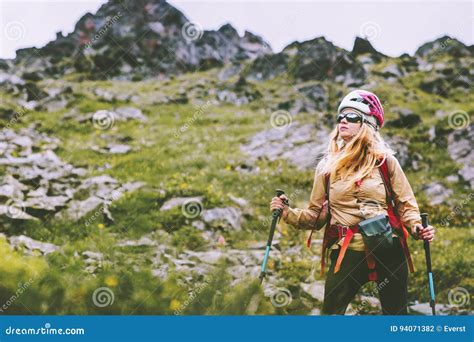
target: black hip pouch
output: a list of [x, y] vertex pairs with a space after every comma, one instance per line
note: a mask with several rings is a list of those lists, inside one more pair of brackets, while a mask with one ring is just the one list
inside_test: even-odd
[[369, 251], [373, 252], [392, 247], [393, 243], [392, 229], [388, 220], [388, 216], [382, 214], [371, 218], [364, 220], [359, 223], [359, 230], [362, 235], [365, 244]]

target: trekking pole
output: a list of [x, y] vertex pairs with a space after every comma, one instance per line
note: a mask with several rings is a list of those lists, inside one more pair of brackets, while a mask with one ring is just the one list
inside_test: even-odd
[[[282, 210], [281, 209], [277, 209], [272, 212], [272, 221], [268, 239], [267, 242], [265, 253], [261, 268], [261, 272], [259, 277], [260, 281], [260, 283], [262, 283], [266, 273], [266, 267], [274, 234], [275, 230], [276, 227], [279, 221]], [[286, 193], [282, 190], [277, 188], [276, 192], [276, 196], [279, 197]], [[283, 201], [285, 205], [288, 205], [288, 200], [286, 199]]]
[[[432, 309], [432, 314], [436, 316], [435, 303], [435, 292], [433, 279], [431, 263], [430, 242], [426, 240], [424, 240], [424, 246], [427, 269], [427, 270], [429, 282], [430, 294], [430, 306]], [[422, 221], [422, 225], [425, 229], [429, 224], [428, 223], [428, 215], [427, 213], [422, 213], [421, 215]]]

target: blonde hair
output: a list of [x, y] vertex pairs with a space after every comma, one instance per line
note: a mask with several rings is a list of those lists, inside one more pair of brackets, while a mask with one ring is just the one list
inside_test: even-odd
[[385, 158], [389, 155], [394, 155], [395, 153], [388, 145], [381, 136], [380, 133], [368, 124], [362, 124], [358, 132], [348, 142], [344, 142], [340, 136], [337, 126], [331, 133], [328, 149], [323, 158], [316, 168], [319, 173], [330, 174], [332, 178], [339, 174], [342, 180], [349, 181], [350, 186], [354, 182], [362, 179], [372, 173], [373, 169], [379, 165], [379, 160]]

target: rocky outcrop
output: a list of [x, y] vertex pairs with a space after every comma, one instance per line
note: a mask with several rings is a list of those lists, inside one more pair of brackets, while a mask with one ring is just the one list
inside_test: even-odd
[[356, 58], [360, 56], [364, 56], [366, 61], [370, 61], [371, 64], [375, 63], [379, 63], [383, 58], [387, 57], [387, 56], [377, 51], [372, 45], [369, 40], [360, 37], [356, 37], [351, 53], [353, 57], [354, 57], [361, 61], [364, 61], [364, 59]]
[[452, 57], [458, 58], [465, 57], [473, 57], [473, 51], [456, 39], [445, 35], [433, 41], [426, 43], [422, 45], [416, 50], [415, 55], [425, 58], [431, 58], [437, 55], [442, 54], [446, 54]]
[[[181, 12], [164, 0], [159, 0], [150, 2], [126, 0], [127, 1], [110, 1], [101, 6], [95, 14], [87, 13], [77, 23], [73, 32], [65, 36], [58, 34], [55, 40], [40, 48], [27, 48], [18, 50], [15, 62], [17, 72], [24, 75], [35, 73], [40, 80], [46, 77], [58, 77], [74, 71], [82, 73], [93, 79], [115, 78], [136, 80], [151, 77], [159, 77], [196, 70], [203, 70], [223, 65], [230, 62], [256, 58], [271, 51], [269, 45], [261, 38], [247, 31], [242, 37], [230, 24], [226, 24], [216, 31], [203, 30], [200, 24], [189, 21]], [[29, 57], [39, 53], [43, 58], [30, 60]]]
[[261, 132], [252, 137], [248, 143], [241, 146], [242, 152], [247, 153], [253, 160], [264, 158], [272, 161], [278, 159], [284, 159], [299, 169], [307, 169], [315, 168], [318, 161], [327, 147], [326, 144], [329, 138], [329, 133], [324, 129], [318, 129], [311, 124], [301, 125], [297, 122], [292, 122], [291, 125], [280, 128], [275, 128]]
[[271, 56], [263, 56], [253, 61], [243, 74], [247, 78], [255, 80], [266, 80], [281, 75], [297, 81], [321, 80], [330, 80], [342, 83], [347, 86], [358, 86], [363, 84], [367, 75], [365, 70], [361, 64], [351, 56], [349, 52], [336, 46], [331, 42], [327, 41], [324, 37], [319, 37], [308, 41], [292, 43], [284, 48], [282, 52]]

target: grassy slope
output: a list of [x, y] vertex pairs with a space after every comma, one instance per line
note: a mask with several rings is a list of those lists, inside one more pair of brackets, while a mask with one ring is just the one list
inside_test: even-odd
[[[21, 257], [15, 253], [11, 262], [2, 263], [13, 275], [0, 272], [1, 286], [0, 298], [7, 299], [15, 292], [17, 281], [25, 281], [25, 268], [38, 272], [31, 287], [20, 299], [11, 305], [9, 313], [28, 313], [27, 306], [33, 313], [92, 314], [122, 313], [126, 314], [155, 313], [172, 314], [177, 305], [185, 300], [187, 289], [180, 285], [178, 274], [163, 282], [150, 275], [152, 254], [151, 250], [125, 250], [112, 247], [120, 240], [132, 239], [161, 230], [169, 231], [180, 248], [204, 249], [205, 243], [178, 210], [162, 213], [157, 210], [165, 200], [173, 197], [198, 195], [205, 197], [204, 206], [208, 208], [232, 204], [228, 194], [248, 199], [255, 213], [245, 221], [243, 232], [223, 232], [231, 247], [242, 248], [252, 241], [265, 241], [267, 231], [262, 228], [262, 220], [268, 217], [268, 202], [276, 187], [283, 187], [290, 193], [297, 189], [303, 189], [294, 200], [294, 206], [305, 207], [312, 183], [312, 171], [298, 171], [283, 161], [258, 161], [261, 171], [258, 175], [238, 173], [234, 168], [247, 159], [238, 147], [257, 132], [270, 128], [269, 103], [264, 100], [238, 108], [231, 105], [207, 107], [198, 120], [193, 120], [197, 107], [190, 104], [152, 104], [152, 99], [174, 94], [182, 88], [191, 89], [196, 82], [213, 83], [216, 72], [211, 72], [187, 75], [166, 82], [93, 82], [71, 83], [79, 97], [72, 105], [82, 113], [119, 106], [139, 106], [149, 119], [146, 124], [137, 122], [116, 122], [112, 129], [104, 131], [94, 129], [91, 123], [79, 124], [61, 119], [71, 108], [55, 113], [37, 112], [27, 114], [16, 127], [27, 126], [32, 122], [41, 122], [40, 130], [60, 138], [63, 143], [57, 153], [63, 160], [88, 168], [90, 174], [107, 173], [121, 181], [142, 181], [147, 184], [144, 189], [125, 196], [112, 206], [115, 224], [106, 227], [100, 219], [87, 227], [84, 220], [77, 222], [50, 220], [43, 224], [30, 222], [19, 225], [9, 234], [25, 234], [33, 238], [64, 246], [63, 251], [49, 256], [46, 265], [42, 259]], [[434, 226], [470, 193], [460, 184], [447, 183], [444, 178], [459, 167], [449, 157], [445, 149], [438, 148], [427, 141], [427, 129], [438, 121], [433, 114], [438, 108], [449, 112], [453, 109], [472, 110], [472, 101], [460, 101], [460, 95], [447, 99], [441, 99], [414, 89], [420, 76], [416, 74], [404, 79], [404, 84], [390, 85], [381, 84], [376, 90], [392, 106], [409, 107], [422, 116], [423, 124], [415, 128], [402, 130], [388, 129], [387, 134], [398, 134], [411, 140], [410, 148], [422, 154], [424, 161], [419, 171], [405, 170], [422, 208], [430, 213]], [[472, 260], [469, 251], [473, 236], [464, 226], [467, 221], [458, 215], [452, 221], [456, 227], [439, 229], [437, 243], [433, 245], [433, 265], [440, 302], [446, 302], [447, 291], [457, 285], [473, 290]], [[267, 298], [262, 300], [259, 287], [252, 284], [223, 295], [218, 294], [227, 287], [224, 272], [218, 272], [200, 297], [204, 305], [191, 304], [184, 313], [208, 314], [231, 313], [275, 313]], [[118, 134], [132, 138], [133, 151], [125, 155], [103, 155], [89, 149], [93, 145], [104, 145], [102, 134]], [[432, 209], [421, 191], [421, 185], [438, 179], [456, 193], [448, 204]], [[428, 300], [421, 243], [413, 243], [417, 271], [410, 279], [410, 299]], [[273, 265], [282, 277], [282, 284], [292, 286], [307, 278], [312, 266], [306, 257], [298, 263]], [[141, 95], [144, 104], [102, 102], [91, 93], [95, 87], [131, 92]], [[256, 85], [265, 96], [273, 92], [277, 99], [295, 97], [294, 89], [285, 78]], [[84, 260], [75, 254], [87, 250], [104, 253], [105, 260], [97, 277], [84, 273]], [[99, 285], [114, 288], [115, 301], [112, 306], [101, 309], [91, 304], [91, 294]], [[306, 234], [283, 226], [283, 244], [303, 244]], [[308, 313], [296, 298], [289, 310], [277, 309], [277, 313]], [[407, 87], [413, 90], [419, 102], [405, 103], [404, 96]], [[315, 122], [314, 115], [303, 113], [296, 118], [301, 122]], [[190, 122], [189, 129], [175, 138], [176, 129]], [[258, 310], [247, 311], [251, 301], [257, 301]], [[105, 171], [98, 171], [106, 162], [112, 166]], [[328, 84], [333, 95], [339, 87]], [[464, 208], [472, 211], [472, 202]], [[10, 285], [4, 279], [16, 279]], [[330, 103], [338, 102], [331, 94]], [[389, 112], [388, 119], [395, 116]], [[133, 269], [138, 264], [139, 272]]]

